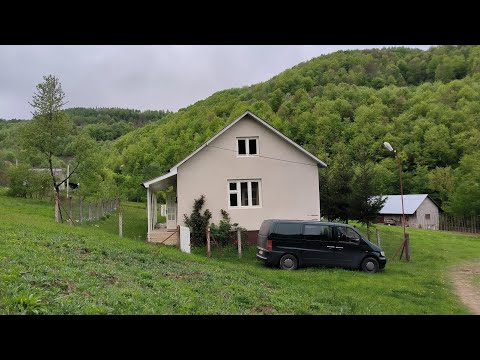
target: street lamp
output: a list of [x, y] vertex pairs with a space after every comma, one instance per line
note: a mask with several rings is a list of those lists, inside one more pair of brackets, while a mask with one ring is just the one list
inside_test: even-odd
[[[382, 143], [386, 149], [394, 153], [397, 159], [399, 167], [400, 183], [401, 200], [402, 208], [402, 214], [403, 232], [404, 236], [403, 241], [401, 246], [402, 250], [400, 257], [401, 259], [404, 249], [405, 251], [407, 261], [410, 261], [410, 255], [409, 240], [407, 236], [406, 229], [406, 223], [404, 209], [403, 189], [402, 176], [402, 171], [401, 160], [397, 155], [397, 151], [393, 148], [391, 144], [387, 142]], [[397, 254], [395, 253], [394, 257]], [[398, 249], [397, 252], [398, 254]]]

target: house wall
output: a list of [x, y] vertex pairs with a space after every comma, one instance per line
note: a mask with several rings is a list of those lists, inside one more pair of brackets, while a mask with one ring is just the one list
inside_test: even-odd
[[[439, 212], [438, 207], [427, 196], [418, 208], [416, 212], [416, 217], [412, 226], [430, 229], [439, 230]], [[430, 214], [430, 219], [426, 219], [425, 216], [426, 214]]]
[[[191, 214], [193, 201], [203, 193], [207, 199], [203, 209], [209, 208], [212, 213], [212, 222], [218, 223], [221, 218], [220, 209], [226, 210], [230, 215], [232, 223], [237, 223], [248, 230], [259, 230], [261, 224], [264, 219], [273, 218], [319, 220], [320, 211], [318, 168], [316, 162], [271, 131], [247, 115], [210, 144], [178, 168], [177, 187], [178, 222], [183, 225], [183, 214]], [[228, 179], [261, 179], [261, 208], [229, 208]], [[288, 162], [259, 157], [238, 157], [236, 137], [258, 136], [258, 155], [293, 161]], [[224, 150], [217, 147], [232, 150]]]

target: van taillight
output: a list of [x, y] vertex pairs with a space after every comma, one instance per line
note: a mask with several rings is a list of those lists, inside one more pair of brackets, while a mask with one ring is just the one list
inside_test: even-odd
[[272, 251], [272, 240], [267, 240], [266, 246], [266, 250], [271, 251]]

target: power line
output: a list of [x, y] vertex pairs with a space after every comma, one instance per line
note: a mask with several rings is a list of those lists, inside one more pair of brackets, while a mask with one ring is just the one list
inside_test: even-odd
[[[315, 165], [299, 162], [294, 161], [290, 160], [282, 159], [270, 157], [258, 155], [255, 155], [258, 157], [275, 160], [287, 162], [299, 164], [311, 166], [317, 166], [315, 163]], [[228, 149], [216, 146], [210, 145], [206, 145], [208, 146], [223, 150], [234, 152], [235, 152], [236, 154], [237, 150]]]

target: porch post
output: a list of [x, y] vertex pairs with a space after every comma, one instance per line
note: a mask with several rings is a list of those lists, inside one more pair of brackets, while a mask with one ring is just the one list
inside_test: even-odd
[[158, 220], [157, 213], [157, 193], [155, 192], [151, 195], [153, 195], [153, 228], [155, 228], [155, 224], [156, 224]]
[[149, 188], [147, 188], [147, 216], [148, 230], [148, 234], [150, 234], [151, 228], [151, 193]]

